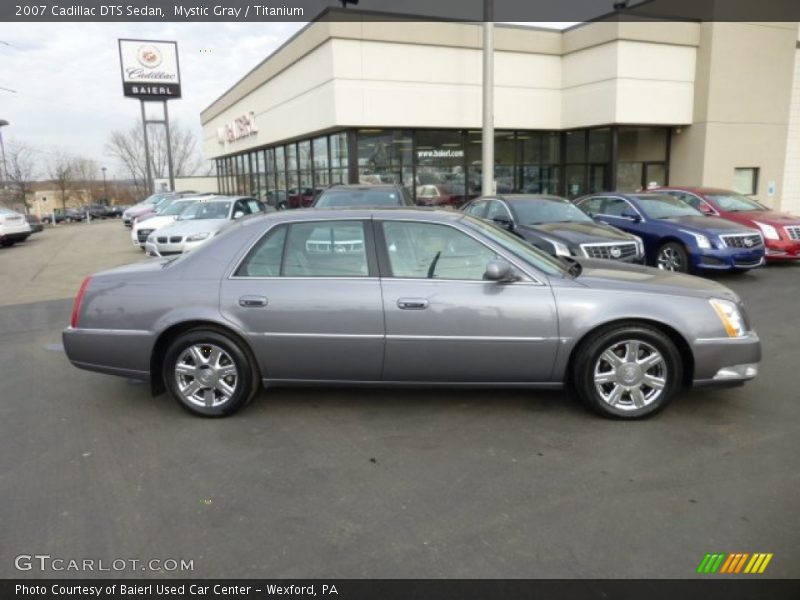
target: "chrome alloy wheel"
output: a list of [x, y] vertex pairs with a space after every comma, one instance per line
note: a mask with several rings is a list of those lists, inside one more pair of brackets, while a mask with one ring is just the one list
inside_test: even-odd
[[641, 409], [655, 402], [662, 394], [667, 384], [667, 370], [664, 358], [656, 348], [646, 342], [635, 340], [628, 340], [614, 343], [601, 354], [595, 364], [593, 377], [596, 390], [603, 402], [616, 409], [624, 411], [632, 411]]
[[667, 246], [660, 250], [657, 257], [657, 265], [659, 269], [671, 271], [683, 271], [683, 260], [679, 253], [672, 247]]
[[236, 365], [230, 355], [218, 346], [207, 343], [198, 343], [187, 348], [181, 353], [175, 365], [174, 374], [178, 390], [184, 400], [197, 406], [210, 408], [220, 406], [228, 402], [236, 391], [238, 380], [238, 373]]

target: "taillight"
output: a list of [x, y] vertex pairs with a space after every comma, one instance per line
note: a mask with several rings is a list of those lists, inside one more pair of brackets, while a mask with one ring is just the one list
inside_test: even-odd
[[81, 306], [87, 287], [91, 280], [91, 276], [85, 278], [81, 285], [78, 293], [75, 300], [71, 320], [71, 328], [77, 328], [78, 326], [79, 315]]

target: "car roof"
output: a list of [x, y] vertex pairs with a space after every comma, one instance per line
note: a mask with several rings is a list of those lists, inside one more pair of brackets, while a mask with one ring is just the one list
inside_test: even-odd
[[388, 219], [393, 220], [415, 220], [447, 223], [461, 220], [465, 218], [464, 214], [457, 211], [434, 208], [396, 206], [398, 207], [369, 207], [351, 208], [347, 207], [326, 209], [327, 208], [306, 208], [272, 212], [249, 216], [245, 221], [250, 222], [260, 222], [264, 219], [282, 222], [338, 220]]
[[670, 190], [694, 192], [700, 194], [725, 194], [738, 193], [728, 189], [712, 187], [694, 186], [662, 186], [654, 191], [663, 190], [665, 191]]
[[356, 190], [365, 189], [363, 190], [372, 189], [392, 189], [402, 187], [398, 184], [385, 184], [334, 184], [322, 191], [329, 191], [354, 189]]
[[481, 199], [488, 199], [495, 198], [512, 201], [517, 200], [541, 200], [565, 202], [569, 202], [569, 200], [563, 197], [547, 194], [537, 194], [515, 193], [511, 193], [507, 194], [499, 194], [495, 196], [489, 196], [478, 198]]

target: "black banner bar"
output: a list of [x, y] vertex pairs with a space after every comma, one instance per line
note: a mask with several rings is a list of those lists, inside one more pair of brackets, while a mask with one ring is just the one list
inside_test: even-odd
[[357, 600], [440, 600], [447, 599], [476, 600], [480, 599], [525, 600], [537, 599], [668, 600], [679, 598], [702, 598], [706, 600], [797, 600], [800, 596], [800, 580], [782, 580], [762, 579], [757, 576], [730, 578], [715, 576], [706, 579], [688, 580], [378, 580], [163, 580], [156, 581], [112, 580], [3, 580], [0, 584], [0, 595], [3, 599], [20, 598], [47, 598], [66, 600], [81, 598], [114, 598], [149, 599], [188, 598], [221, 600], [274, 598]]
[[[78, 21], [139, 22], [204, 22], [213, 21], [246, 22], [310, 21], [321, 17], [331, 21], [408, 20], [431, 21], [435, 20], [478, 21], [483, 20], [483, 0], [359, 0], [356, 7], [342, 8], [341, 0], [125, 0], [118, 3], [100, 0], [3, 0], [0, 4], [0, 21], [31, 22], [74, 22]], [[795, 0], [564, 0], [495, 0], [495, 20], [499, 22], [582, 22], [602, 18], [612, 20], [649, 20], [656, 19], [706, 21], [800, 21], [800, 2]]]

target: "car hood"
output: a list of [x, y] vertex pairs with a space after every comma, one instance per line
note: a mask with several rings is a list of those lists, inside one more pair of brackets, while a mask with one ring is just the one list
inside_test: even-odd
[[145, 214], [149, 212], [154, 212], [155, 208], [151, 205], [142, 206], [134, 207], [127, 209], [124, 213], [125, 216], [136, 217]]
[[576, 259], [584, 269], [575, 281], [590, 288], [646, 292], [673, 296], [712, 297], [723, 298], [736, 302], [740, 300], [734, 292], [725, 286], [709, 279], [632, 264], [614, 262], [610, 266], [608, 261], [581, 258]]
[[195, 220], [184, 220], [186, 221], [177, 220], [161, 228], [159, 231], [168, 232], [169, 235], [190, 235], [196, 233], [207, 232], [213, 232], [218, 230], [231, 221], [228, 219], [197, 219]]
[[616, 242], [633, 241], [633, 237], [611, 226], [590, 221], [591, 222], [569, 222], [547, 223], [529, 226], [520, 225], [516, 227], [523, 236], [527, 233], [542, 234], [552, 237], [559, 241], [576, 244], [598, 242]]
[[176, 221], [174, 216], [166, 216], [154, 215], [139, 221], [135, 225], [135, 230], [144, 229], [157, 229], [162, 228]]
[[780, 226], [793, 225], [800, 226], [800, 217], [794, 216], [788, 214], [770, 210], [765, 211], [743, 211], [732, 213], [739, 217], [775, 226]]
[[719, 234], [740, 232], [741, 233], [752, 233], [752, 229], [740, 224], [721, 217], [700, 215], [695, 216], [685, 216], [658, 220], [662, 223], [667, 224], [671, 224], [679, 228], [690, 230], [703, 234], [710, 232]]

